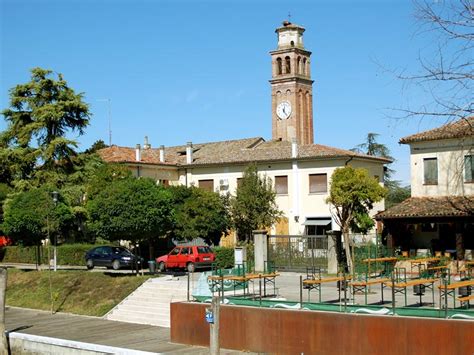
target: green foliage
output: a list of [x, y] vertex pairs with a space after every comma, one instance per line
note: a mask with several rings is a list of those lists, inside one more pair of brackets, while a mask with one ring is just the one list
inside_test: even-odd
[[112, 309], [145, 281], [150, 278], [147, 276], [114, 276], [101, 273], [81, 271], [59, 271], [55, 272], [41, 271], [22, 271], [9, 269], [6, 297], [6, 305], [45, 310], [51, 310], [50, 290], [49, 286], [51, 277], [52, 292], [54, 301], [53, 310], [57, 312], [64, 312], [95, 316], [102, 316]]
[[[8, 176], [9, 181], [18, 180], [27, 180], [34, 177], [40, 182], [51, 181], [51, 172], [62, 174], [70, 172], [74, 169], [77, 143], [65, 137], [68, 133], [76, 131], [81, 135], [89, 122], [89, 112], [88, 105], [83, 102], [83, 94], [77, 94], [67, 84], [60, 73], [55, 80], [52, 71], [34, 67], [31, 71], [31, 80], [27, 83], [18, 85], [10, 90], [10, 107], [2, 112], [8, 124], [7, 128], [1, 135], [0, 155], [6, 159], [8, 170], [4, 167], [0, 168], [2, 175]], [[56, 181], [55, 185], [59, 186]]]
[[103, 140], [98, 140], [94, 142], [91, 147], [85, 150], [84, 153], [88, 154], [92, 154], [97, 152], [97, 151], [108, 147]]
[[402, 187], [398, 181], [392, 181], [388, 184], [386, 184], [387, 188], [388, 188], [388, 192], [387, 196], [385, 200], [385, 205], [386, 209], [387, 209], [403, 201], [411, 196], [411, 190], [410, 186], [408, 186]]
[[[66, 244], [57, 246], [58, 265], [83, 266], [85, 265], [84, 255], [88, 250], [100, 245], [86, 244]], [[36, 259], [37, 247], [9, 246], [2, 249], [2, 262], [9, 263], [36, 263]], [[52, 255], [52, 246], [40, 246], [40, 253], [41, 257], [40, 260], [42, 264], [48, 264], [48, 248], [49, 250], [49, 254]]]
[[73, 219], [72, 213], [68, 206], [64, 204], [61, 200], [55, 205], [51, 196], [51, 191], [47, 187], [39, 189], [34, 189], [16, 194], [6, 201], [4, 205], [4, 217], [3, 228], [6, 234], [12, 238], [16, 243], [20, 243], [26, 245], [37, 245], [41, 239], [46, 239], [49, 233], [51, 235], [65, 230]]
[[[356, 146], [356, 147], [350, 150], [364, 154], [379, 157], [387, 158], [393, 161], [395, 160], [391, 155], [389, 148], [384, 144], [377, 142], [377, 137], [380, 135], [376, 133], [368, 133], [365, 142]], [[387, 167], [386, 167], [384, 171], [384, 180], [388, 182], [395, 171]]]
[[278, 209], [275, 200], [276, 195], [273, 189], [273, 184], [267, 176], [259, 177], [256, 165], [250, 165], [244, 172], [241, 182], [237, 189], [236, 196], [231, 199], [231, 213], [233, 221], [233, 225], [237, 232], [239, 239], [249, 241], [251, 238], [253, 230], [264, 229], [272, 226], [282, 216], [282, 212]]
[[113, 240], [126, 239], [134, 242], [153, 239], [164, 236], [169, 230], [172, 224], [173, 212], [171, 201], [171, 193], [161, 186], [157, 186], [153, 180], [147, 179], [124, 178], [110, 182], [105, 188], [90, 199], [86, 205], [89, 216], [88, 227], [95, 236]]
[[178, 239], [191, 240], [199, 237], [212, 244], [217, 245], [223, 233], [227, 232], [230, 226], [230, 218], [228, 210], [228, 200], [225, 196], [221, 196], [215, 192], [209, 191], [194, 187], [174, 188], [169, 190], [177, 194], [172, 199], [177, 202], [175, 206], [175, 227], [173, 233]]
[[379, 185], [378, 180], [370, 176], [366, 169], [358, 168], [354, 168], [349, 166], [335, 170], [332, 175], [330, 192], [327, 200], [334, 208], [335, 221], [339, 225], [344, 236], [344, 241], [346, 256], [351, 271], [352, 273], [352, 260], [350, 246], [349, 235], [350, 225], [359, 222], [364, 214], [368, 215], [369, 211], [373, 208], [373, 204], [383, 199], [387, 192], [385, 188]]
[[216, 254], [216, 258], [215, 262], [217, 267], [220, 268], [230, 268], [234, 266], [234, 248], [220, 247], [214, 247], [212, 251]]

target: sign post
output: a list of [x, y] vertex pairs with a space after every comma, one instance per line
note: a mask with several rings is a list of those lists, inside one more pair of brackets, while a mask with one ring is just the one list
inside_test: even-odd
[[218, 296], [213, 296], [211, 305], [211, 309], [207, 308], [205, 317], [207, 322], [210, 324], [210, 355], [217, 355], [220, 353], [219, 336], [219, 318], [220, 304], [220, 300]]

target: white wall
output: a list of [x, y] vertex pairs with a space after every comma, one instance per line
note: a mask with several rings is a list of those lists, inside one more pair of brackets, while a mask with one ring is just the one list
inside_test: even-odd
[[[429, 196], [470, 195], [474, 195], [474, 184], [464, 182], [464, 156], [474, 154], [473, 150], [474, 138], [468, 138], [466, 139], [454, 139], [434, 141], [420, 142], [410, 144], [411, 192], [411, 197]], [[424, 185], [424, 173], [423, 158], [437, 158], [438, 164], [438, 185]]]

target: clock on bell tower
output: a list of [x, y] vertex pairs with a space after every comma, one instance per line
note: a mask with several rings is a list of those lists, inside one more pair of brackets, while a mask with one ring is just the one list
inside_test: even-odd
[[313, 144], [312, 89], [313, 82], [310, 75], [310, 58], [311, 52], [305, 50], [303, 43], [303, 33], [305, 29], [288, 21], [284, 21], [282, 27], [275, 29], [278, 36], [278, 46], [276, 50], [270, 52], [272, 59], [272, 79], [270, 80], [272, 92], [272, 139], [277, 140], [291, 141], [295, 138], [298, 144]]

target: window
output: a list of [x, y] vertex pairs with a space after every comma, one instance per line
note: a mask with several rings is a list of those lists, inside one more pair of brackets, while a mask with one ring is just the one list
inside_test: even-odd
[[286, 176], [275, 176], [275, 188], [276, 194], [288, 194], [288, 177]]
[[289, 56], [285, 57], [285, 73], [289, 74], [290, 72], [291, 74], [291, 60]]
[[182, 255], [187, 255], [191, 254], [190, 252], [190, 248], [186, 247], [184, 247], [183, 249], [182, 247], [181, 254]]
[[207, 254], [212, 253], [212, 251], [209, 247], [205, 246], [200, 246], [202, 247], [197, 247], [198, 253], [199, 254]]
[[214, 191], [214, 181], [211, 179], [207, 180], [199, 180], [198, 183], [199, 188], [201, 188], [210, 191]]
[[309, 177], [309, 192], [312, 193], [326, 193], [327, 191], [327, 174], [310, 174]]
[[174, 248], [170, 253], [170, 255], [178, 255], [180, 251], [180, 248]]
[[424, 184], [427, 185], [436, 185], [438, 182], [438, 175], [437, 158], [426, 158], [423, 160], [424, 172]]
[[282, 60], [281, 58], [277, 58], [277, 74], [280, 74], [278, 75], [282, 74]]
[[474, 182], [474, 155], [468, 155], [464, 157], [465, 181], [466, 182]]

